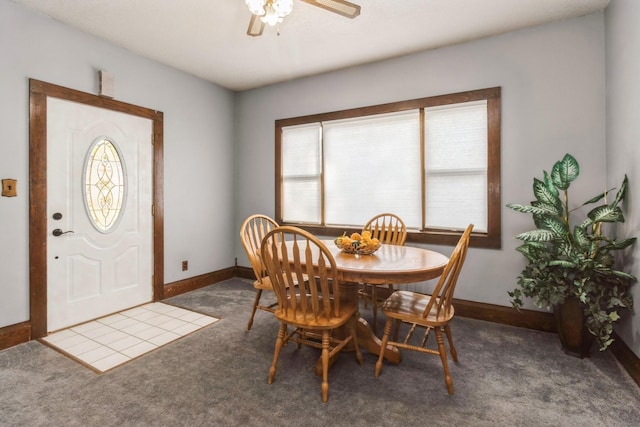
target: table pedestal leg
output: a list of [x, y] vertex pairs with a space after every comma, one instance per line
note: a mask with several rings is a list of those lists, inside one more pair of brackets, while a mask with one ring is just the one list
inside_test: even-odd
[[[381, 350], [381, 342], [376, 335], [366, 320], [360, 317], [359, 313], [357, 313], [358, 319], [356, 333], [357, 334], [358, 344], [361, 350], [366, 350], [372, 354], [379, 355]], [[359, 299], [358, 290], [359, 284], [354, 282], [345, 282], [340, 284], [341, 295], [344, 301], [359, 304]], [[384, 357], [389, 363], [396, 364], [400, 362], [401, 358], [399, 349], [388, 344], [384, 350]], [[334, 331], [334, 334], [338, 337], [345, 337], [348, 333], [344, 327]], [[322, 362], [320, 358], [316, 364], [315, 369], [316, 375], [322, 376]], [[350, 343], [341, 351], [355, 351], [354, 344]], [[337, 355], [329, 359], [330, 367], [336, 359]]]
[[[371, 353], [379, 356], [381, 349], [381, 341], [374, 333], [367, 321], [361, 318], [360, 318], [357, 325], [357, 331], [358, 343], [361, 349], [365, 349]], [[393, 364], [398, 364], [401, 359], [399, 348], [389, 345], [388, 344], [384, 350], [384, 358], [389, 362]], [[352, 347], [350, 350], [356, 351]]]
[[[356, 332], [359, 346], [361, 351], [364, 349], [373, 354], [379, 355], [381, 350], [381, 341], [374, 333], [367, 321], [359, 317]], [[389, 363], [396, 364], [400, 363], [401, 359], [401, 355], [398, 348], [388, 344], [384, 350], [384, 357]], [[317, 376], [322, 376], [322, 361], [320, 358], [316, 363], [315, 368], [315, 372]], [[355, 351], [355, 347], [350, 343], [341, 351], [348, 352]], [[339, 355], [330, 358], [329, 365], [332, 365]], [[337, 334], [342, 334], [347, 331], [340, 330], [335, 332]]]

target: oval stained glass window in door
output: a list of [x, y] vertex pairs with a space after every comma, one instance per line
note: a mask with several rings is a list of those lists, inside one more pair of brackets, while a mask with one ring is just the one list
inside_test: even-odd
[[119, 222], [124, 206], [126, 191], [126, 173], [123, 160], [118, 149], [113, 142], [106, 138], [98, 138], [90, 147], [85, 165], [84, 178], [85, 205], [90, 219], [96, 229], [101, 232], [107, 233]]

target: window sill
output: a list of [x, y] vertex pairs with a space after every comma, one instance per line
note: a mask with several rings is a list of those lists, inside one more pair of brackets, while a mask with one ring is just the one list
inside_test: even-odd
[[[455, 246], [460, 238], [464, 230], [456, 231], [425, 231], [421, 232], [408, 230], [406, 243]], [[345, 233], [348, 235], [355, 232], [361, 232], [361, 228], [339, 227], [332, 227], [311, 225], [290, 223], [281, 224], [299, 227], [315, 235], [334, 237], [340, 236]], [[501, 235], [498, 233], [474, 233], [471, 234], [470, 247], [492, 249], [501, 249]]]

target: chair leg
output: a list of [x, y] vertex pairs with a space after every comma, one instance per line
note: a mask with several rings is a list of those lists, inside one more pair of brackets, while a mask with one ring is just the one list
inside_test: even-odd
[[262, 291], [262, 289], [257, 289], [253, 304], [251, 315], [247, 326], [247, 330], [250, 330], [252, 326], [254, 319], [255, 314], [261, 297]]
[[450, 351], [453, 361], [457, 363], [458, 362], [457, 353], [457, 352], [454, 346], [451, 332], [450, 327], [448, 324], [444, 326], [444, 330], [448, 340]]
[[368, 308], [368, 299], [366, 295], [368, 284], [365, 283], [361, 285], [362, 296], [363, 294], [364, 307], [365, 309]]
[[378, 330], [377, 325], [377, 310], [378, 306], [377, 297], [377, 291], [376, 293], [377, 286], [375, 285], [368, 285], [371, 286], [371, 299], [372, 303], [373, 319], [373, 330], [376, 335]]
[[358, 318], [355, 316], [353, 316], [350, 323], [352, 340], [353, 341], [356, 353], [356, 358], [358, 362], [359, 365], [362, 366], [364, 362], [363, 361], [363, 357], [359, 347], [357, 336], [357, 328]]
[[281, 323], [280, 326], [275, 346], [273, 361], [269, 371], [268, 384], [272, 384], [276, 373], [277, 367], [277, 363], [279, 358], [280, 352], [284, 344], [284, 339], [286, 335], [287, 330], [287, 326], [285, 323]]
[[322, 393], [322, 402], [325, 403], [328, 401], [329, 385], [328, 380], [329, 358], [329, 343], [330, 345], [329, 331], [324, 329], [322, 336], [322, 376], [323, 376], [321, 389]]
[[437, 340], [438, 348], [444, 371], [446, 387], [449, 394], [452, 395], [454, 394], [454, 388], [448, 365], [445, 346], [444, 345], [444, 341], [442, 336], [442, 332], [440, 328], [435, 328], [436, 340]]
[[[366, 285], [372, 287], [371, 295], [373, 314], [373, 324], [372, 328], [376, 335], [378, 330], [377, 313], [377, 309], [379, 304], [377, 294], [377, 285]], [[390, 294], [394, 293], [394, 288], [392, 284], [388, 284], [388, 289], [390, 290]], [[394, 337], [394, 340], [398, 338]]]
[[395, 323], [395, 327], [393, 341], [396, 341], [397, 343], [399, 336], [399, 331], [402, 324], [402, 322], [400, 319], [396, 319], [394, 323]]
[[380, 373], [381, 373], [384, 355], [384, 350], [386, 347], [388, 342], [392, 327], [393, 319], [387, 316], [387, 320], [385, 324], [384, 331], [381, 343], [380, 352], [378, 360], [375, 367], [375, 378], [379, 377]]

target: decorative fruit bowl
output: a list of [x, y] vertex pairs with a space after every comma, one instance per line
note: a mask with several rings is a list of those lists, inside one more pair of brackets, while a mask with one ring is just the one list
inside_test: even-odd
[[364, 255], [370, 255], [380, 248], [381, 242], [376, 238], [371, 238], [371, 234], [368, 230], [361, 233], [354, 233], [349, 236], [344, 235], [336, 238], [334, 242], [339, 249], [343, 252], [351, 254]]

